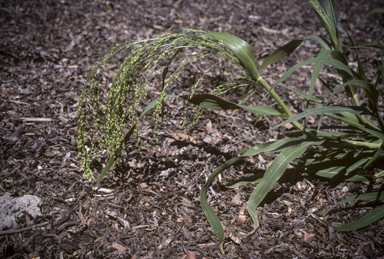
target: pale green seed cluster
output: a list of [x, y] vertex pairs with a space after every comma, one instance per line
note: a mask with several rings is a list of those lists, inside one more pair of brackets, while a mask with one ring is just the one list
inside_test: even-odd
[[[92, 159], [97, 158], [100, 152], [106, 150], [110, 157], [114, 155], [118, 149], [124, 148], [124, 135], [128, 128], [136, 123], [146, 97], [146, 88], [158, 77], [161, 81], [161, 92], [153, 113], [154, 125], [154, 138], [157, 142], [156, 132], [157, 124], [162, 113], [168, 87], [180, 77], [183, 70], [188, 64], [210, 56], [220, 56], [230, 60], [235, 69], [240, 67], [238, 58], [220, 42], [214, 41], [204, 36], [204, 31], [190, 30], [181, 33], [160, 35], [153, 38], [117, 46], [92, 70], [86, 82], [80, 98], [78, 110], [78, 149], [81, 156], [81, 165], [87, 178], [94, 178], [89, 165]], [[126, 56], [115, 73], [109, 89], [105, 76], [109, 68], [120, 56], [125, 54]], [[219, 86], [213, 93], [219, 95], [237, 86], [229, 84]], [[185, 130], [197, 122], [201, 114], [201, 109], [199, 109], [189, 127], [186, 126], [186, 109], [183, 124]], [[193, 95], [202, 78], [215, 64], [203, 74], [191, 88], [189, 95]], [[187, 56], [177, 55], [188, 47], [196, 49], [194, 54]], [[140, 145], [138, 132], [136, 127], [135, 132], [137, 139], [137, 144]], [[214, 54], [206, 50], [212, 49]], [[96, 148], [100, 149], [99, 153]]]

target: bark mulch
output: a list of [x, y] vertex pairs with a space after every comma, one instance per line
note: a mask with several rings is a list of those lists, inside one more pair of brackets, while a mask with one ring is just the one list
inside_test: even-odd
[[[239, 238], [253, 230], [252, 219], [245, 212], [246, 222], [240, 226], [236, 225], [238, 217], [242, 217], [246, 202], [254, 188], [249, 185], [225, 191], [216, 181], [209, 192], [209, 203], [218, 214], [228, 234], [224, 256], [220, 253], [217, 241], [200, 207], [199, 193], [210, 172], [244, 148], [273, 139], [281, 138], [288, 134], [287, 129], [267, 130], [278, 122], [271, 118], [265, 118], [257, 123], [249, 114], [238, 112], [232, 118], [230, 113], [205, 111], [202, 118], [189, 134], [191, 141], [186, 141], [181, 125], [184, 101], [172, 100], [166, 106], [167, 117], [159, 129], [160, 147], [156, 147], [152, 136], [153, 121], [149, 117], [140, 129], [143, 146], [141, 155], [136, 147], [129, 146], [121, 162], [102, 182], [99, 189], [93, 190], [95, 180], [85, 180], [80, 166], [76, 144], [77, 109], [81, 90], [92, 67], [116, 44], [127, 41], [148, 38], [161, 33], [182, 31], [189, 28], [232, 33], [246, 40], [253, 48], [258, 62], [277, 47], [292, 39], [313, 34], [324, 35], [324, 30], [307, 2], [275, 0], [267, 1], [181, 1], [99, 1], [48, 0], [32, 1], [0, 1], [0, 197], [7, 194], [16, 199], [30, 194], [40, 198], [41, 215], [19, 214], [15, 225], [9, 229], [0, 229], [0, 258], [265, 258], [384, 258], [384, 219], [362, 229], [350, 232], [336, 232], [322, 225], [309, 215], [314, 213], [320, 216], [336, 202], [366, 190], [370, 185], [363, 183], [333, 183], [299, 174], [293, 178], [288, 176], [276, 183], [258, 211], [260, 226], [255, 233], [239, 242]], [[338, 1], [342, 28], [349, 31], [364, 13], [380, 5], [380, 1], [344, 1]], [[273, 154], [264, 154], [234, 166], [223, 175], [223, 182], [230, 182], [259, 173], [263, 173]], [[265, 71], [263, 76], [272, 82], [278, 78], [291, 66], [299, 61], [314, 56], [319, 50], [318, 45], [308, 41], [288, 58]], [[374, 43], [384, 27], [382, 14], [370, 18], [353, 33], [357, 44]], [[358, 204], [337, 207], [330, 218], [332, 222], [351, 222], [370, 210], [375, 204]], [[309, 68], [293, 76], [286, 84], [302, 90], [310, 84]], [[370, 69], [380, 57], [365, 51], [362, 59]], [[207, 87], [224, 80], [223, 71], [217, 71], [207, 83]], [[186, 83], [197, 79], [199, 75], [191, 72], [182, 79]], [[92, 164], [97, 178], [103, 165], [96, 161]], [[298, 101], [290, 103], [297, 113], [304, 107]], [[328, 91], [320, 87], [315, 94], [319, 96], [326, 95]], [[239, 99], [242, 93], [238, 92], [231, 97]], [[289, 93], [283, 92], [283, 98], [292, 98]], [[237, 141], [257, 135], [237, 145]], [[347, 34], [342, 32], [343, 41], [347, 42]]]

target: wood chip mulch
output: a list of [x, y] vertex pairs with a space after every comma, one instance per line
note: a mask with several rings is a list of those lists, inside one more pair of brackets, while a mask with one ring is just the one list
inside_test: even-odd
[[[248, 41], [253, 48], [258, 62], [276, 48], [292, 39], [314, 34], [324, 35], [324, 30], [307, 2], [274, 0], [268, 1], [181, 1], [132, 1], [14, 0], [0, 3], [0, 196], [10, 193], [13, 198], [34, 195], [41, 199], [41, 215], [34, 217], [25, 213], [17, 219], [17, 225], [9, 229], [0, 229], [0, 258], [256, 258], [384, 258], [384, 219], [362, 229], [350, 232], [336, 232], [322, 225], [309, 215], [313, 213], [320, 216], [338, 201], [367, 190], [369, 184], [351, 183], [333, 183], [299, 174], [290, 180], [289, 175], [274, 185], [269, 195], [258, 209], [260, 226], [255, 233], [245, 239], [240, 239], [253, 229], [252, 220], [243, 208], [254, 188], [249, 185], [225, 191], [216, 181], [209, 192], [209, 203], [217, 213], [226, 229], [227, 237], [224, 255], [220, 253], [217, 240], [200, 207], [199, 194], [210, 172], [244, 148], [273, 139], [284, 137], [287, 129], [265, 130], [277, 123], [273, 118], [264, 118], [255, 125], [255, 117], [240, 112], [231, 117], [231, 113], [206, 111], [198, 124], [189, 133], [190, 141], [186, 141], [181, 124], [184, 101], [172, 100], [166, 106], [167, 117], [159, 129], [160, 144], [158, 149], [153, 140], [153, 121], [149, 118], [140, 130], [143, 146], [141, 155], [135, 146], [130, 146], [120, 164], [102, 182], [99, 189], [93, 190], [95, 180], [86, 180], [81, 171], [76, 144], [77, 130], [77, 109], [81, 90], [91, 69], [116, 44], [127, 41], [148, 38], [161, 33], [182, 31], [189, 28], [232, 33]], [[363, 14], [380, 5], [379, 0], [359, 2], [343, 0], [336, 2], [340, 9], [341, 24], [345, 30], [350, 30]], [[320, 50], [314, 42], [308, 41], [293, 55], [262, 73], [270, 83], [280, 77], [291, 66], [301, 60], [312, 57]], [[263, 172], [274, 154], [263, 154], [244, 163], [234, 166], [223, 175], [223, 181], [228, 182]], [[355, 33], [357, 44], [374, 43], [384, 26], [382, 14], [370, 17]], [[329, 219], [333, 222], [351, 222], [360, 217], [376, 204], [356, 204], [336, 207]], [[295, 75], [287, 84], [298, 89], [305, 89], [311, 80], [308, 68]], [[367, 52], [362, 58], [372, 68], [378, 57]], [[102, 165], [95, 161], [92, 165], [98, 177]], [[219, 74], [211, 77], [211, 84], [224, 78]], [[260, 133], [257, 137], [235, 145], [238, 141]], [[292, 102], [293, 109], [300, 112], [301, 104]], [[328, 91], [324, 89], [314, 93], [320, 96]], [[197, 77], [190, 73], [184, 82]], [[347, 33], [340, 33], [346, 43]], [[287, 100], [291, 93], [283, 93]]]

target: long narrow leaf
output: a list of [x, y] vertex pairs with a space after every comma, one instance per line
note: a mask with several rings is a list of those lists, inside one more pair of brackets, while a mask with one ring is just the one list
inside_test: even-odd
[[366, 108], [361, 106], [328, 106], [324, 108], [322, 107], [317, 108], [309, 109], [275, 126], [275, 128], [279, 127], [292, 122], [303, 118], [309, 116], [322, 114], [322, 113], [326, 114], [347, 113], [353, 114], [356, 115], [372, 115], [372, 112]]
[[371, 158], [364, 166], [364, 168], [365, 168], [371, 164], [379, 158], [384, 152], [380, 147]]
[[335, 207], [340, 204], [352, 201], [371, 201], [380, 200], [384, 200], [384, 192], [372, 192], [370, 193], [366, 193], [354, 196], [351, 197], [338, 202], [335, 204], [328, 210], [324, 213], [323, 217], [324, 217]]
[[271, 151], [275, 152], [283, 148], [286, 148], [291, 146], [295, 146], [303, 142], [303, 138], [286, 138], [273, 142], [269, 142], [265, 143], [255, 146], [243, 151], [239, 152], [240, 155], [246, 157], [254, 156], [261, 153], [266, 152], [271, 152]]
[[333, 29], [331, 22], [325, 12], [323, 8], [320, 4], [318, 0], [308, 0], [309, 2], [320, 18], [332, 41], [335, 47], [338, 45], [338, 39], [336, 33]]
[[[315, 63], [312, 73], [310, 87], [308, 93], [309, 96], [312, 97], [312, 95], [315, 85], [317, 79], [322, 68], [324, 63], [320, 62], [316, 62], [318, 63]], [[318, 58], [326, 58], [330, 55], [331, 51], [330, 50], [322, 49], [319, 53], [317, 57]], [[309, 99], [308, 100], [309, 102]]]
[[[360, 58], [358, 54], [358, 52], [356, 48], [354, 48], [354, 49], [356, 56], [358, 64], [358, 69], [360, 77], [363, 80], [367, 80], [366, 75], [364, 69], [363, 63], [362, 63]], [[348, 32], [347, 33], [348, 37], [351, 43], [352, 47], [355, 46], [354, 42], [352, 38]]]
[[324, 58], [314, 58], [298, 63], [300, 64], [297, 64], [291, 68], [278, 80], [275, 83], [272, 87], [272, 89], [274, 88], [282, 82], [298, 69], [304, 66], [309, 64], [318, 62], [322, 63], [326, 63], [331, 65], [337, 69], [347, 72], [351, 77], [355, 77], [355, 73], [347, 66], [341, 62], [337, 60], [328, 59]]
[[384, 8], [376, 8], [372, 10], [365, 15], [364, 14], [363, 18], [361, 18], [357, 25], [358, 26], [367, 19], [367, 17], [375, 13], [384, 13]]
[[374, 87], [368, 82], [364, 80], [352, 80], [347, 82], [346, 82], [335, 88], [331, 95], [329, 97], [327, 103], [332, 99], [332, 97], [336, 95], [338, 91], [339, 91], [347, 86], [354, 85], [362, 89], [368, 98], [371, 99], [372, 102], [377, 103], [377, 100], [379, 96], [379, 94], [376, 88]]
[[367, 226], [379, 220], [384, 217], [384, 205], [381, 206], [376, 208], [372, 210], [359, 219], [351, 223], [342, 225], [340, 224], [332, 224], [332, 226], [335, 230], [340, 231], [351, 231], [366, 227]]
[[231, 159], [224, 164], [216, 168], [211, 174], [208, 179], [206, 183], [201, 190], [200, 195], [200, 199], [201, 205], [205, 215], [213, 230], [220, 243], [220, 249], [222, 253], [224, 253], [223, 249], [223, 245], [225, 237], [224, 229], [218, 217], [214, 211], [209, 205], [207, 201], [207, 195], [208, 189], [211, 184], [218, 175], [224, 170], [234, 164], [243, 160], [244, 158], [240, 157], [236, 157]]
[[322, 49], [329, 50], [333, 50], [333, 48], [331, 44], [325, 39], [320, 36], [314, 35], [309, 35], [311, 36], [307, 36], [303, 38], [305, 40], [310, 39], [315, 41], [319, 43], [322, 48]]
[[[335, 60], [339, 61], [345, 65], [343, 66], [348, 66], [348, 62], [346, 58], [342, 52], [338, 50], [333, 50], [331, 53], [332, 58]], [[337, 70], [339, 74], [343, 79], [343, 82], [346, 82], [352, 78], [352, 75], [348, 72], [342, 69], [338, 69], [337, 67]], [[354, 74], [359, 80], [358, 74], [354, 73]], [[350, 70], [353, 72], [355, 71]]]
[[375, 178], [371, 175], [361, 172], [357, 172], [357, 173], [353, 175], [349, 175], [345, 176], [342, 172], [345, 170], [345, 166], [333, 166], [335, 167], [330, 167], [326, 169], [320, 170], [316, 170], [316, 176], [329, 179], [332, 179], [338, 182], [342, 181], [353, 182], [368, 182], [374, 179]]
[[260, 77], [257, 68], [254, 57], [252, 48], [250, 47], [248, 43], [234, 35], [228, 33], [216, 32], [211, 32], [201, 35], [203, 36], [216, 39], [223, 42], [230, 50], [234, 52], [239, 59], [240, 59], [248, 74], [253, 80], [258, 81]]
[[311, 141], [307, 141], [302, 143], [297, 147], [292, 147], [284, 149], [272, 163], [268, 168], [264, 176], [253, 192], [249, 200], [247, 205], [247, 209], [253, 220], [254, 224], [254, 231], [258, 226], [258, 218], [256, 210], [259, 205], [262, 201], [272, 186], [284, 173], [289, 163], [303, 154], [307, 149], [311, 145], [319, 145], [325, 141], [323, 140], [315, 142]]
[[271, 55], [266, 58], [258, 69], [259, 69], [259, 71], [271, 64], [275, 63], [279, 61], [294, 51], [303, 41], [303, 39], [295, 39], [293, 40], [274, 51]]
[[283, 85], [284, 87], [297, 94], [301, 96], [307, 100], [322, 106], [323, 101], [319, 99], [304, 93], [298, 90], [285, 85]]
[[384, 49], [384, 46], [382, 45], [370, 44], [372, 45], [366, 45], [352, 46], [351, 48], [355, 49], [360, 48], [373, 48]]
[[185, 99], [189, 102], [199, 106], [203, 108], [218, 110], [241, 109], [245, 110], [254, 114], [265, 115], [283, 116], [283, 114], [274, 108], [269, 106], [249, 106], [237, 104], [223, 99], [214, 95], [210, 94], [196, 94], [192, 96], [186, 95], [179, 96], [184, 99]]
[[338, 27], [337, 29], [338, 21], [338, 11], [335, 2], [332, 0], [325, 0], [324, 3], [324, 10], [330, 22], [332, 29], [335, 33], [337, 38], [338, 38]]
[[330, 114], [329, 114], [326, 116], [340, 120], [346, 123], [370, 134], [384, 141], [384, 134], [376, 130], [375, 130], [368, 128], [361, 124], [357, 123], [349, 118], [344, 117]]
[[[384, 217], [384, 205], [382, 205], [372, 210], [357, 220], [351, 223], [342, 225], [343, 224], [333, 224], [331, 225], [335, 230], [340, 231], [351, 231], [359, 229], [367, 226], [379, 220]], [[311, 215], [318, 220], [321, 223], [326, 226], [328, 225], [327, 221], [324, 220], [317, 216], [313, 214]]]

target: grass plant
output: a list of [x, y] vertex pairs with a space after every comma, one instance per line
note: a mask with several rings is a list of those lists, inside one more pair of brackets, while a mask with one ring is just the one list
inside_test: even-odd
[[[156, 129], [163, 116], [164, 104], [169, 98], [181, 98], [185, 100], [184, 128], [188, 130], [199, 119], [202, 109], [227, 110], [244, 110], [256, 116], [277, 116], [283, 120], [275, 128], [290, 123], [295, 127], [291, 130], [301, 134], [296, 137], [290, 137], [257, 145], [242, 151], [238, 155], [215, 169], [210, 175], [200, 194], [201, 206], [220, 243], [221, 252], [225, 238], [225, 231], [218, 217], [207, 201], [207, 189], [212, 183], [225, 169], [248, 158], [266, 152], [273, 152], [277, 154], [261, 179], [250, 182], [256, 186], [247, 203], [247, 210], [253, 221], [255, 231], [259, 224], [256, 210], [274, 183], [280, 179], [289, 164], [293, 165], [299, 173], [305, 173], [338, 182], [349, 181], [368, 182], [373, 185], [370, 191], [339, 202], [335, 205], [357, 200], [375, 201], [384, 199], [383, 184], [376, 184], [383, 175], [384, 148], [383, 95], [384, 61], [382, 54], [383, 45], [377, 44], [355, 46], [349, 33], [349, 47], [343, 47], [339, 38], [338, 23], [338, 13], [335, 3], [331, 0], [325, 0], [323, 6], [316, 0], [308, 0], [324, 25], [329, 38], [313, 35], [299, 39], [295, 39], [278, 48], [257, 67], [252, 49], [245, 41], [231, 34], [220, 32], [207, 32], [192, 30], [174, 34], [165, 34], [152, 38], [124, 44], [115, 47], [92, 71], [83, 89], [78, 110], [78, 149], [81, 155], [83, 169], [87, 178], [94, 178], [93, 173], [89, 165], [91, 160], [98, 157], [103, 150], [107, 151], [109, 159], [97, 180], [96, 186], [117, 161], [130, 138], [136, 136], [138, 147], [140, 138], [137, 128], [144, 115], [151, 114], [155, 123], [154, 134], [156, 140]], [[283, 59], [307, 40], [315, 41], [322, 47], [316, 57], [296, 64], [272, 85], [268, 84], [258, 72]], [[283, 101], [275, 88], [300, 68], [313, 63], [310, 85], [307, 91], [303, 92], [287, 87], [291, 91], [300, 96], [301, 101], [307, 103], [306, 110], [298, 114], [294, 114], [287, 101]], [[204, 71], [199, 79], [190, 88], [189, 93], [180, 95], [169, 93], [169, 89], [181, 76], [184, 69], [191, 64], [211, 57], [218, 61]], [[196, 89], [205, 73], [223, 62], [234, 69], [226, 72], [234, 80], [220, 85], [208, 93], [196, 93]], [[331, 91], [330, 95], [320, 99], [313, 96], [317, 80], [322, 80], [319, 75], [324, 66], [328, 68], [333, 68], [343, 82], [338, 85], [329, 85], [322, 81]], [[340, 231], [348, 231], [362, 228], [384, 217], [384, 204], [370, 211], [358, 220], [343, 225], [331, 224], [334, 229]], [[369, 77], [359, 56], [359, 48], [368, 48], [381, 54], [381, 61], [376, 64], [377, 70], [374, 76]], [[273, 105], [245, 106], [248, 97], [257, 88], [262, 88], [274, 101]], [[246, 95], [240, 103], [231, 102], [223, 98], [229, 91], [235, 91], [238, 87], [247, 88]], [[159, 86], [159, 96], [143, 108], [146, 99], [146, 89], [157, 82]], [[109, 85], [105, 78], [109, 67], [121, 55], [120, 64]], [[186, 121], [187, 105], [198, 105], [199, 109], [188, 127]], [[305, 120], [307, 116], [318, 116], [318, 126], [314, 128], [306, 127]], [[347, 52], [355, 52], [357, 68], [351, 67], [348, 62]], [[324, 217], [313, 215], [321, 224], [328, 225]], [[332, 119], [332, 125], [324, 125], [325, 118]], [[370, 14], [384, 11], [380, 8], [373, 10]], [[242, 182], [228, 188], [249, 183]], [[186, 56], [182, 52], [191, 51]], [[364, 22], [366, 15], [360, 22]]]

